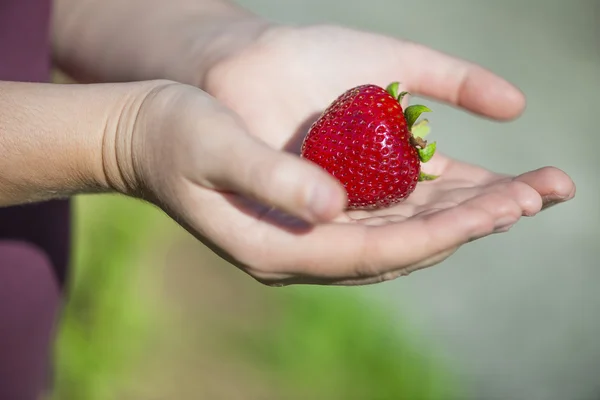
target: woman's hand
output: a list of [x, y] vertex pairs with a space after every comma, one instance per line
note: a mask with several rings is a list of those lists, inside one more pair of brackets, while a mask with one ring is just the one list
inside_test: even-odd
[[[115, 13], [96, 13], [102, 2], [87, 2], [79, 8], [87, 35], [56, 34], [59, 60], [82, 75], [102, 79], [145, 79], [162, 76], [199, 86], [223, 103], [227, 109], [199, 90], [172, 83], [153, 91], [140, 109], [130, 136], [120, 135], [118, 171], [115, 180], [164, 208], [169, 214], [217, 252], [265, 284], [294, 283], [355, 284], [377, 282], [438, 263], [464, 243], [493, 233], [505, 231], [523, 215], [534, 215], [546, 205], [571, 199], [575, 190], [571, 179], [555, 168], [545, 168], [511, 178], [438, 155], [426, 164], [426, 172], [444, 175], [436, 181], [423, 183], [407, 201], [388, 210], [343, 213], [345, 198], [342, 186], [314, 165], [297, 157], [299, 146], [311, 123], [332, 100], [348, 88], [365, 83], [384, 85], [399, 79], [410, 92], [440, 100], [488, 117], [505, 120], [517, 117], [525, 107], [522, 94], [508, 83], [480, 67], [447, 56], [415, 44], [380, 35], [331, 26], [297, 28], [271, 26], [232, 6], [229, 2], [181, 0], [138, 20], [133, 35], [120, 35], [127, 40], [109, 40], [118, 30], [104, 30]], [[111, 2], [134, 16], [140, 3]], [[173, 29], [156, 30], [156, 21]], [[107, 55], [103, 64], [97, 63], [97, 54]]]
[[[338, 216], [335, 223], [290, 228], [266, 208], [253, 204], [227, 209], [217, 197], [208, 199], [227, 226], [231, 228], [230, 243], [251, 257], [248, 263], [255, 266], [257, 276], [268, 282], [365, 283], [388, 279], [441, 261], [464, 243], [493, 233], [506, 231], [522, 216], [532, 216], [548, 205], [563, 202], [575, 196], [574, 184], [566, 174], [554, 168], [544, 168], [514, 177], [499, 174], [437, 154], [425, 167], [426, 172], [443, 175], [439, 180], [419, 184], [416, 192], [403, 203], [391, 208], [372, 212], [356, 211]], [[296, 153], [309, 126], [329, 103], [347, 89], [367, 82], [385, 86], [392, 81], [401, 80], [405, 90], [449, 103], [480, 115], [500, 120], [514, 119], [522, 112], [525, 102], [522, 94], [510, 84], [485, 69], [415, 44], [380, 35], [331, 26], [296, 28], [274, 26], [253, 44], [216, 64], [202, 83], [206, 90], [240, 115], [250, 133], [274, 149]], [[253, 226], [255, 234], [233, 231], [243, 221], [243, 226]]]
[[338, 96], [354, 86], [370, 83], [385, 87], [393, 81], [401, 81], [404, 90], [451, 104], [480, 115], [501, 120], [512, 119], [520, 115], [525, 105], [524, 96], [512, 85], [485, 69], [416, 44], [381, 35], [333, 26], [312, 26], [299, 28], [273, 26], [261, 35], [250, 45], [223, 58], [210, 69], [198, 84], [241, 116], [252, 132], [277, 148], [296, 147], [318, 115]]
[[439, 181], [424, 184], [403, 204], [385, 210], [344, 212], [345, 194], [340, 184], [317, 166], [291, 153], [276, 149], [248, 131], [243, 121], [202, 91], [189, 86], [166, 83], [150, 92], [137, 114], [130, 137], [122, 136], [115, 142], [127, 145], [117, 146], [119, 171], [125, 171], [121, 176], [134, 178], [125, 187], [140, 188], [139, 195], [159, 205], [178, 222], [215, 251], [260, 281], [272, 285], [297, 283], [340, 284], [363, 284], [389, 279], [440, 262], [463, 244], [492, 233], [505, 231], [523, 215], [533, 215], [542, 208], [542, 193], [556, 200], [571, 196], [571, 187], [556, 187], [556, 172], [549, 170], [530, 173], [516, 179], [503, 177], [478, 168], [439, 157], [433, 163], [433, 172], [443, 174]]

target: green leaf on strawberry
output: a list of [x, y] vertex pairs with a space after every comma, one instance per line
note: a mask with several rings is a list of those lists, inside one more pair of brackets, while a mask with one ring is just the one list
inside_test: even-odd
[[410, 93], [406, 91], [399, 92], [400, 88], [400, 83], [398, 82], [394, 82], [387, 86], [386, 91], [395, 99], [400, 103], [401, 103], [403, 99], [406, 95], [410, 95]]
[[404, 111], [405, 118], [408, 126], [408, 129], [411, 130], [413, 126], [422, 113], [427, 112], [432, 112], [429, 108], [423, 105], [414, 105], [407, 107]]
[[393, 82], [387, 86], [386, 90], [394, 99], [398, 99], [399, 95], [399, 91], [400, 83], [398, 82]]
[[422, 120], [414, 124], [411, 130], [413, 137], [423, 139], [430, 133], [431, 129], [429, 126], [429, 120], [425, 119]]
[[432, 181], [438, 178], [438, 176], [433, 175], [425, 173], [426, 172], [421, 171], [419, 174], [419, 179], [418, 177], [419, 182], [426, 181]]
[[410, 95], [410, 93], [406, 91], [404, 91], [400, 93], [397, 98], [398, 102], [401, 103], [403, 99], [406, 95]]
[[421, 162], [425, 163], [429, 161], [433, 156], [435, 154], [436, 148], [436, 142], [432, 142], [422, 149], [417, 149], [419, 156]]

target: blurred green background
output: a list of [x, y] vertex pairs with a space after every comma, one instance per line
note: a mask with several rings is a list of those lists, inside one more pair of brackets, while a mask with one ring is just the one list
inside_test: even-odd
[[441, 265], [386, 284], [361, 288], [265, 288], [221, 261], [154, 208], [136, 201], [110, 196], [78, 198], [75, 270], [57, 341], [55, 400], [136, 399], [441, 399], [500, 399], [583, 400], [600, 398], [600, 344], [600, 319], [595, 315], [600, 308], [599, 225], [600, 180], [595, 176], [600, 167], [595, 115], [600, 84], [600, 3], [596, 0], [502, 0], [421, 0], [417, 2], [382, 0], [304, 0], [300, 1], [244, 0], [239, 3], [273, 19], [294, 23], [335, 22], [403, 37], [482, 64], [517, 84], [528, 97], [528, 109], [520, 119], [503, 125], [439, 104], [434, 104], [436, 139], [447, 154], [503, 172], [516, 173], [552, 164], [571, 174], [579, 188], [576, 199], [568, 205], [550, 210], [534, 220], [524, 220], [507, 235], [497, 235], [467, 246]]
[[360, 296], [361, 289], [306, 287], [275, 289], [262, 286], [217, 258], [155, 208], [137, 201], [115, 196], [82, 197], [76, 202], [77, 240], [74, 274], [58, 340], [55, 399], [105, 400], [111, 399], [448, 399], [458, 390], [449, 369], [429, 343], [424, 343], [410, 325], [396, 325], [397, 318], [388, 318], [392, 310]]

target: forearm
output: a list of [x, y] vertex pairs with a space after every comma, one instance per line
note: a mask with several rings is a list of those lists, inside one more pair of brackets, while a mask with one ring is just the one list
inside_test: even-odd
[[126, 190], [117, 161], [117, 148], [127, 148], [118, 143], [120, 135], [129, 129], [148, 84], [62, 85], [26, 83], [0, 82], [0, 207], [64, 197], [78, 193], [110, 191], [114, 188]]
[[244, 44], [265, 27], [266, 23], [228, 0], [55, 0], [53, 40], [55, 59], [58, 65], [77, 80], [88, 82], [110, 82], [161, 79], [167, 79], [200, 86], [203, 76], [212, 64]]

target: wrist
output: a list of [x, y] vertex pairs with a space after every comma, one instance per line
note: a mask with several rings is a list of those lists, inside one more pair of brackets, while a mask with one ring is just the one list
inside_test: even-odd
[[200, 86], [204, 76], [212, 64], [246, 46], [267, 27], [270, 23], [228, 0], [175, 0], [168, 2], [161, 0], [56, 0], [53, 27], [53, 53], [56, 63], [70, 76], [81, 82], [124, 82], [166, 79], [196, 86]]
[[132, 140], [138, 111], [145, 99], [160, 83], [148, 82], [124, 84], [83, 85], [0, 82], [0, 207], [67, 197], [75, 194], [116, 191], [131, 195], [139, 186], [130, 158], [133, 150]]
[[155, 80], [117, 85], [123, 90], [123, 95], [114, 103], [104, 124], [99, 160], [100, 164], [95, 165], [94, 182], [105, 191], [113, 191], [130, 196], [144, 198], [149, 200], [150, 195], [147, 189], [151, 186], [149, 183], [148, 164], [151, 160], [149, 148], [151, 139], [148, 131], [156, 131], [165, 113], [157, 103], [157, 97], [169, 87], [179, 85], [175, 82], [166, 80]]

